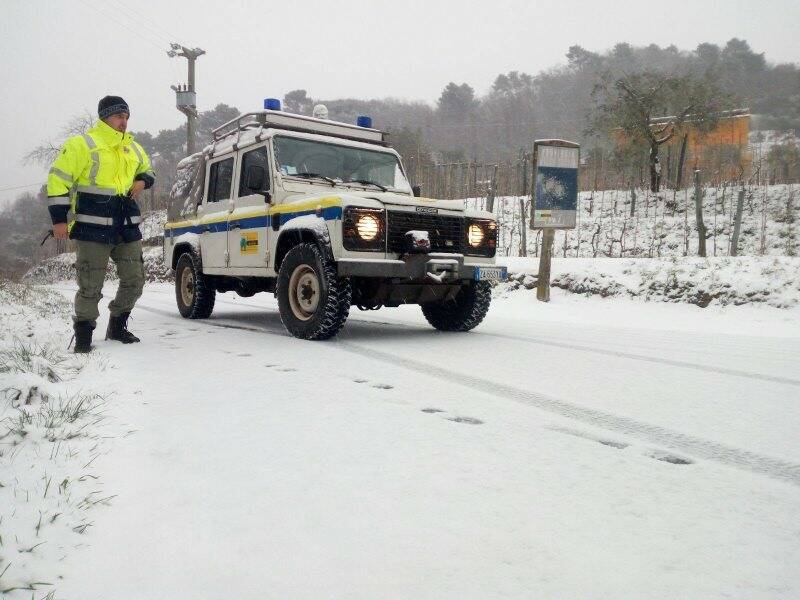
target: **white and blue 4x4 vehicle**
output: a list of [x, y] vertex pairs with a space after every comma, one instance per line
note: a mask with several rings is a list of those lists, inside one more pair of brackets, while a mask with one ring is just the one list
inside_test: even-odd
[[418, 303], [430, 324], [443, 331], [468, 331], [478, 325], [486, 315], [491, 301], [490, 282], [505, 278], [505, 269], [494, 265], [497, 231], [492, 213], [465, 210], [464, 202], [421, 199], [408, 182], [398, 153], [388, 146], [385, 135], [364, 118], [356, 125], [268, 110], [245, 114], [215, 130], [212, 145], [180, 162], [171, 196], [164, 239], [165, 258], [174, 269], [178, 309], [185, 318], [207, 318], [212, 314], [216, 292], [234, 291], [245, 297], [263, 291], [276, 293], [282, 322], [292, 335], [306, 339], [327, 339], [339, 333], [353, 304], [363, 310]]

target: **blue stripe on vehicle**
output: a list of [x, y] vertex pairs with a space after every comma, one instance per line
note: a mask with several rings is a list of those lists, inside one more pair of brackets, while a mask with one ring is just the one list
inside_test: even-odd
[[[307, 215], [317, 215], [317, 210], [307, 210], [307, 211], [276, 213], [269, 215], [261, 215], [254, 217], [250, 217], [239, 219], [230, 219], [238, 222], [241, 230], [264, 228], [269, 227], [273, 219], [278, 219], [279, 225], [282, 226], [294, 218]], [[204, 230], [212, 233], [220, 233], [228, 230], [228, 221], [220, 221], [212, 223], [193, 225], [189, 226], [169, 229], [171, 237], [176, 237], [185, 233], [202, 233]], [[342, 218], [342, 207], [338, 206], [326, 208], [322, 210], [322, 218], [325, 220], [334, 220]]]
[[[316, 215], [317, 211], [313, 209], [299, 212], [285, 213], [278, 213], [271, 215], [274, 218], [279, 218], [279, 225], [282, 226], [293, 218], [308, 215]], [[327, 221], [328, 220], [341, 219], [342, 215], [342, 207], [338, 206], [329, 207], [322, 210], [322, 218]]]

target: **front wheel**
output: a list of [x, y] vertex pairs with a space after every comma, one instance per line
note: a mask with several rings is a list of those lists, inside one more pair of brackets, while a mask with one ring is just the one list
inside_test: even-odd
[[423, 304], [421, 306], [423, 314], [428, 322], [437, 329], [444, 331], [468, 331], [480, 324], [488, 312], [491, 301], [491, 288], [488, 282], [482, 281], [477, 281], [463, 286], [454, 299]]
[[287, 253], [280, 267], [276, 290], [281, 320], [288, 331], [294, 336], [302, 339], [317, 340], [328, 339], [335, 336], [343, 326], [348, 316], [351, 300], [351, 287], [348, 279], [338, 277], [335, 263], [324, 256], [322, 252], [315, 244], [304, 243], [296, 246]]
[[184, 318], [197, 319], [209, 318], [214, 308], [216, 291], [203, 273], [200, 258], [194, 252], [185, 252], [180, 257], [177, 263], [175, 276], [176, 298], [179, 311]]

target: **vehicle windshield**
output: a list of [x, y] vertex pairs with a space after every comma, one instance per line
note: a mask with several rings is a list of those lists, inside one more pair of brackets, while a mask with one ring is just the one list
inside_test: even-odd
[[352, 182], [368, 188], [372, 183], [376, 189], [388, 189], [411, 193], [411, 187], [404, 175], [398, 159], [394, 154], [342, 145], [284, 136], [275, 136], [273, 143], [277, 167], [282, 175], [300, 177], [307, 179], [318, 178], [325, 180], [333, 180], [336, 184]]

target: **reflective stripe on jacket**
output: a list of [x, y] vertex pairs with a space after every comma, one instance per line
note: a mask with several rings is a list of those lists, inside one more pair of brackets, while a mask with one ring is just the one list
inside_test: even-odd
[[100, 119], [86, 134], [73, 136], [66, 141], [50, 170], [47, 184], [49, 209], [54, 224], [67, 222], [67, 212], [71, 209], [74, 214], [74, 220], [70, 225], [70, 238], [108, 243], [127, 242], [142, 239], [139, 227], [141, 215], [137, 202], [127, 196], [135, 180], [142, 180], [148, 189], [155, 181], [149, 158], [143, 149], [129, 133], [119, 133]]

